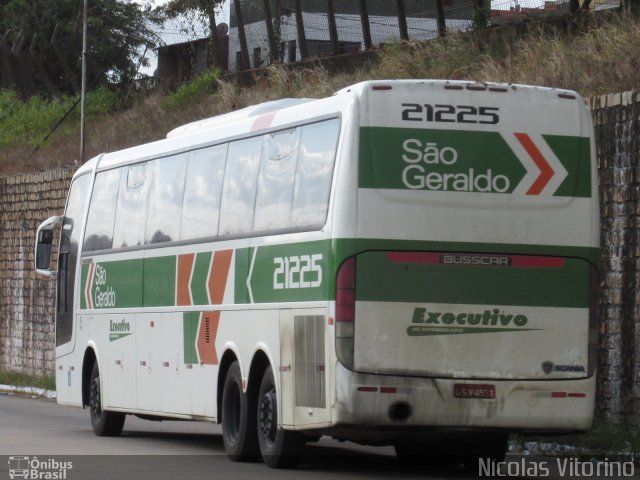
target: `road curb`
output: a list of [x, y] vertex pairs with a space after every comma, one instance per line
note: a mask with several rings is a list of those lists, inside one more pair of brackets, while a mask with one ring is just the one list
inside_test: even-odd
[[40, 388], [35, 387], [21, 386], [17, 386], [0, 384], [0, 392], [34, 396], [49, 399], [56, 399], [56, 392], [52, 390], [48, 390]]

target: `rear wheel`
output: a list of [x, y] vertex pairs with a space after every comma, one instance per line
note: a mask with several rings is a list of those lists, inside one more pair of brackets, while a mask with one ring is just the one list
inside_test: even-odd
[[251, 461], [259, 458], [256, 428], [255, 403], [247, 394], [242, 392], [242, 382], [240, 368], [238, 362], [234, 360], [229, 369], [223, 386], [222, 405], [222, 427], [224, 448], [231, 461]]
[[126, 414], [117, 412], [102, 411], [100, 379], [98, 365], [95, 363], [92, 370], [89, 388], [89, 406], [91, 422], [95, 435], [100, 436], [119, 436], [122, 432]]
[[272, 368], [268, 367], [263, 376], [258, 397], [258, 412], [257, 417], [259, 446], [265, 464], [273, 468], [291, 468], [297, 466], [301, 458], [305, 442], [303, 436], [297, 432], [285, 430], [278, 428], [278, 402]]

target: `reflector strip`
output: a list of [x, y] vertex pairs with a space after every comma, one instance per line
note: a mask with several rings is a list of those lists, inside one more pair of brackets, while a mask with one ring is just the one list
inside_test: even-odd
[[585, 398], [586, 396], [586, 394], [584, 393], [568, 393], [568, 397], [573, 398]]
[[554, 398], [566, 398], [567, 396], [567, 392], [561, 392], [557, 391], [555, 392], [551, 392], [551, 397]]
[[[565, 259], [561, 257], [527, 256], [521, 255], [508, 255], [473, 253], [445, 252], [387, 252], [387, 258], [390, 262], [399, 263], [434, 264], [439, 264], [467, 266], [491, 266], [525, 268], [558, 268], [563, 267], [565, 263]], [[504, 259], [504, 262], [492, 261], [492, 260]]]
[[362, 392], [376, 392], [378, 391], [378, 387], [372, 386], [359, 386], [358, 388], [357, 386], [357, 391]]
[[527, 256], [512, 256], [512, 266], [522, 268], [559, 268], [563, 267], [565, 263], [565, 259], [561, 257], [549, 257]]
[[374, 89], [372, 90], [381, 91], [392, 90], [392, 86], [386, 85], [377, 85], [372, 87]]
[[437, 252], [388, 252], [387, 255], [388, 260], [395, 263], [410, 263], [433, 264], [440, 264], [440, 258], [442, 254]]
[[396, 387], [380, 387], [380, 392], [383, 393], [396, 393], [397, 390]]

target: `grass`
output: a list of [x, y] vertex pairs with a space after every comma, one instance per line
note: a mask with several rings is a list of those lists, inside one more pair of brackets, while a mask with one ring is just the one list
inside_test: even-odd
[[[543, 85], [576, 90], [584, 97], [637, 89], [640, 82], [640, 20], [629, 17], [612, 17], [598, 26], [584, 27], [569, 35], [558, 35], [541, 28], [521, 37], [511, 34], [495, 35], [492, 30], [450, 35], [444, 38], [425, 42], [400, 42], [387, 44], [380, 54], [377, 62], [365, 63], [353, 72], [332, 74], [323, 68], [289, 69], [279, 66], [268, 67], [267, 73], [250, 86], [242, 86], [231, 80], [222, 79], [217, 71], [212, 71], [169, 94], [158, 92], [149, 95], [140, 93], [126, 110], [113, 111], [113, 103], [106, 93], [97, 96], [96, 108], [89, 118], [87, 128], [87, 157], [163, 138], [168, 131], [182, 124], [227, 112], [264, 101], [287, 97], [324, 97], [348, 85], [367, 79], [402, 78], [443, 78], [506, 82]], [[14, 112], [25, 111], [21, 116], [0, 105], [0, 120], [12, 126], [11, 130], [0, 124], [0, 176], [73, 164], [78, 159], [79, 139], [77, 117], [71, 118], [48, 142], [33, 153], [56, 116], [49, 109], [59, 109], [61, 100], [54, 100], [49, 107], [39, 99], [20, 108], [6, 92], [0, 98], [7, 98]]]
[[0, 384], [7, 385], [11, 385], [21, 387], [34, 387], [49, 390], [55, 390], [55, 378], [53, 375], [37, 376], [33, 376], [20, 373], [11, 372], [0, 370]]

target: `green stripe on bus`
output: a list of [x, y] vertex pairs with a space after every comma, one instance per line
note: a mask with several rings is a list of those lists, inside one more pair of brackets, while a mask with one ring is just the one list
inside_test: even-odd
[[185, 312], [183, 315], [184, 361], [185, 364], [197, 364], [198, 360], [195, 343], [196, 341], [199, 323], [199, 319], [200, 315], [199, 312]]
[[[366, 252], [405, 251], [491, 253], [519, 255], [536, 255], [581, 258], [597, 266], [601, 260], [599, 248], [500, 244], [492, 243], [440, 242], [378, 239], [331, 239], [318, 241], [264, 246], [258, 247], [254, 257], [254, 249], [246, 248], [234, 250], [234, 304], [290, 302], [334, 300], [336, 271], [345, 258]], [[133, 308], [159, 306], [174, 306], [176, 297], [176, 255], [106, 262], [99, 262], [100, 256], [94, 256], [95, 267], [91, 291], [93, 308]], [[208, 304], [207, 288], [208, 274], [211, 252], [197, 254], [191, 285], [194, 303], [198, 305]], [[81, 308], [87, 308], [85, 297], [86, 285], [90, 264], [85, 262], [82, 266], [82, 281]], [[483, 282], [484, 276], [477, 272], [471, 272], [471, 281], [478, 275]], [[573, 289], [556, 282], [560, 290]], [[405, 295], [412, 291], [411, 286], [403, 290]], [[378, 276], [389, 277], [383, 272], [378, 272]], [[381, 294], [388, 295], [391, 290], [384, 290]], [[583, 272], [585, 276], [580, 278], [589, 278], [588, 272]], [[363, 282], [372, 281], [367, 277]]]
[[330, 268], [330, 242], [325, 240], [291, 244], [271, 245], [257, 248], [251, 252], [250, 265], [250, 276], [248, 280], [249, 296], [254, 303], [277, 302], [290, 302], [324, 300], [330, 299], [333, 274]]
[[97, 309], [106, 308], [130, 308], [143, 306], [143, 259], [133, 259], [108, 262], [95, 262], [91, 292], [93, 308]]
[[176, 277], [176, 256], [168, 257], [155, 257], [144, 259], [144, 285], [143, 298], [145, 307], [174, 305], [175, 301]]
[[569, 174], [559, 187], [555, 194], [557, 196], [591, 197], [592, 192], [591, 177], [591, 156], [590, 139], [582, 137], [572, 137], [548, 135], [543, 135], [544, 139], [568, 172], [573, 172], [573, 174]]
[[492, 243], [456, 242], [408, 240], [368, 239], [334, 239], [332, 246], [335, 264], [351, 256], [368, 251], [404, 251], [486, 253], [567, 257], [582, 258], [599, 268], [601, 260], [601, 252], [599, 248], [593, 247], [541, 245]]
[[201, 252], [196, 255], [193, 270], [192, 279], [190, 285], [193, 303], [195, 305], [204, 305], [209, 304], [208, 292], [207, 287], [212, 254], [211, 252]]
[[[442, 191], [458, 191], [484, 193], [512, 193], [525, 177], [526, 171], [524, 164], [530, 164], [531, 158], [519, 158], [500, 132], [488, 132], [379, 127], [361, 127], [360, 135], [359, 187], [411, 190]], [[583, 137], [544, 135], [542, 139], [547, 143], [567, 172], [567, 177], [552, 195], [563, 197], [592, 197], [590, 138]], [[536, 148], [536, 142], [543, 141], [530, 138]], [[553, 171], [552, 176], [560, 173]]]
[[[493, 179], [499, 176], [501, 180], [495, 185], [500, 189], [499, 193], [511, 193], [524, 177], [527, 171], [499, 132], [458, 131], [405, 128], [361, 127], [360, 135], [359, 188], [372, 188], [438, 190], [485, 191], [492, 192], [491, 184]], [[420, 185], [430, 173], [439, 177], [428, 181], [428, 185]], [[448, 181], [441, 181], [444, 175], [449, 177]]]
[[361, 301], [464, 304], [572, 308], [589, 308], [590, 265], [585, 261], [576, 259], [566, 259], [562, 268], [541, 268], [491, 267], [391, 262], [385, 252], [369, 252], [358, 256], [357, 267], [356, 298]]
[[234, 300], [235, 304], [245, 304], [250, 303], [246, 281], [248, 274], [251, 249], [249, 248], [241, 248], [235, 250], [234, 258], [235, 256], [234, 289]]
[[86, 309], [88, 308], [86, 299], [87, 279], [89, 269], [91, 265], [90, 263], [82, 263], [81, 268], [81, 283], [80, 281], [81, 286], [80, 291], [81, 289], [80, 296], [80, 309]]

